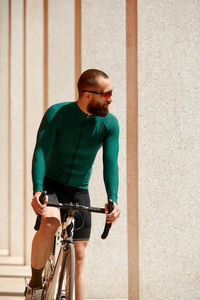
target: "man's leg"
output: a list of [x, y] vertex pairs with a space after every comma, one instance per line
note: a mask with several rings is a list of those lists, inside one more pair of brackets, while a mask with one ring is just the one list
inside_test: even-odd
[[60, 213], [58, 209], [56, 208], [51, 207], [47, 207], [43, 216], [42, 215], [42, 220], [41, 225], [39, 230], [35, 235], [32, 244], [31, 262], [32, 272], [32, 276], [31, 280], [29, 284], [32, 288], [41, 288], [42, 280], [41, 282], [41, 277], [42, 271], [46, 263], [46, 262], [50, 255], [52, 250], [53, 240], [55, 234], [60, 224]]
[[88, 243], [88, 241], [76, 241], [74, 242], [75, 250], [75, 295], [76, 295], [75, 299], [78, 300], [84, 300], [85, 298], [85, 281], [84, 266], [85, 250]]

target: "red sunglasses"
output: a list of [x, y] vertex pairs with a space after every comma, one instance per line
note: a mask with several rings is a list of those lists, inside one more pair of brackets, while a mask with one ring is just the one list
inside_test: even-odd
[[91, 93], [98, 94], [107, 99], [111, 97], [112, 95], [112, 90], [104, 91], [106, 92], [95, 91], [81, 90], [82, 92], [86, 92]]

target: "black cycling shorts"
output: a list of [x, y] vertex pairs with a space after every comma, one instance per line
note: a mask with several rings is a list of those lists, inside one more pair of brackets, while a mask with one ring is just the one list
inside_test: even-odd
[[[81, 205], [90, 206], [90, 200], [89, 193], [87, 189], [82, 189], [74, 187], [68, 187], [49, 178], [45, 176], [43, 184], [43, 191], [47, 191], [48, 197], [48, 201], [51, 203], [61, 202], [62, 203], [77, 203]], [[77, 212], [75, 215], [75, 227], [73, 239], [76, 241], [87, 240], [89, 240], [91, 229], [91, 213], [89, 212]], [[66, 212], [66, 211], [62, 209], [60, 210], [61, 214], [61, 221]]]

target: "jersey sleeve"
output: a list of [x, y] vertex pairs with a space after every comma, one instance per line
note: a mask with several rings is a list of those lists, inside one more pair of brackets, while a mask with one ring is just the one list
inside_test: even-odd
[[54, 108], [55, 107], [50, 107], [45, 114], [42, 120], [37, 134], [37, 138], [33, 156], [32, 163], [32, 172], [33, 190], [33, 194], [38, 191], [43, 191], [43, 182], [45, 174], [45, 164], [49, 154], [51, 151], [55, 137], [58, 124], [58, 120], [56, 112]]
[[116, 202], [117, 204], [118, 192], [118, 183], [119, 179], [118, 170], [118, 163], [119, 141], [119, 125], [117, 120], [113, 115], [113, 118], [103, 142], [103, 169], [104, 181], [107, 194], [108, 198]]

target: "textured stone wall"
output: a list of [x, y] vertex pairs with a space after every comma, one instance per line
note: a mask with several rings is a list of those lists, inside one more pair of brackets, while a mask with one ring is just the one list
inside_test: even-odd
[[[110, 111], [118, 117], [120, 128], [120, 142], [119, 165], [120, 184], [119, 187], [119, 204], [121, 208], [121, 218], [114, 224], [107, 240], [103, 241], [100, 237], [104, 224], [104, 217], [97, 215], [93, 217], [93, 229], [90, 244], [87, 250], [86, 270], [87, 276], [87, 290], [88, 296], [102, 298], [127, 297], [128, 274], [127, 271], [127, 238], [126, 201], [126, 44], [125, 1], [117, 0], [108, 1], [106, 0], [101, 1], [85, 0], [82, 3], [82, 71], [91, 68], [97, 68], [105, 71], [110, 77], [113, 90], [113, 101], [110, 107]], [[103, 182], [102, 165], [102, 152], [100, 152], [93, 168], [93, 172], [90, 187], [90, 191], [92, 203], [99, 206], [103, 206], [106, 200], [106, 195]]]
[[157, 0], [138, 0], [138, 34], [139, 116], [139, 218], [140, 254], [140, 300], [161, 300], [165, 299], [172, 300], [199, 300], [199, 282], [200, 212], [199, 196], [200, 192], [200, 161], [199, 157], [200, 149], [200, 106], [199, 102], [200, 86], [200, 22], [200, 1], [194, 0], [163, 1]]
[[[1, 118], [0, 135], [0, 184], [1, 192], [0, 205], [5, 209], [0, 209], [0, 254], [21, 257], [21, 261], [29, 265], [30, 263], [31, 246], [34, 230], [35, 215], [31, 207], [32, 192], [31, 171], [31, 165], [37, 130], [44, 112], [52, 104], [64, 101], [75, 101], [76, 88], [75, 83], [75, 69], [83, 71], [88, 68], [99, 68], [109, 74], [114, 92], [111, 110], [119, 119], [121, 133], [119, 162], [120, 176], [119, 199], [123, 217], [112, 228], [109, 238], [105, 242], [100, 238], [105, 222], [105, 216], [93, 216], [93, 229], [90, 243], [87, 250], [86, 269], [86, 289], [88, 298], [109, 297], [126, 297], [128, 284], [127, 265], [126, 177], [126, 98], [125, 21], [125, 1], [107, 1], [39, 0], [18, 0], [14, 1], [0, 0], [0, 101], [1, 105], [0, 114]], [[92, 205], [103, 207], [107, 200], [103, 181], [101, 151], [95, 163], [90, 188]], [[78, 23], [76, 8], [81, 9], [82, 27], [79, 33], [76, 27]], [[83, 46], [79, 49], [81, 57], [77, 57], [76, 45], [78, 38]]]

